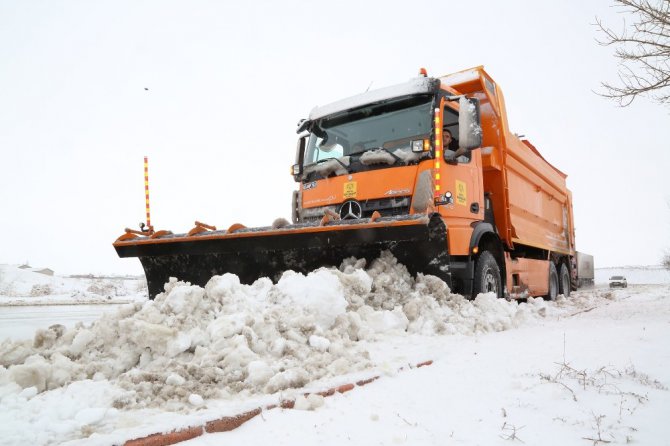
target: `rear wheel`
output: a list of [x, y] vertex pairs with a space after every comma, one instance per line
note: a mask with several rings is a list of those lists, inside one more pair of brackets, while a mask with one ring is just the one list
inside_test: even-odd
[[549, 300], [554, 301], [558, 294], [559, 285], [558, 274], [554, 263], [550, 261], [549, 273], [548, 294], [546, 297]]
[[500, 269], [495, 259], [491, 253], [487, 251], [483, 251], [479, 256], [475, 265], [474, 284], [473, 290], [475, 297], [480, 293], [494, 292], [498, 298], [503, 298], [502, 282], [501, 280]]
[[565, 263], [562, 263], [560, 267], [559, 278], [559, 294], [561, 294], [566, 298], [570, 296], [571, 289], [571, 285], [569, 269]]

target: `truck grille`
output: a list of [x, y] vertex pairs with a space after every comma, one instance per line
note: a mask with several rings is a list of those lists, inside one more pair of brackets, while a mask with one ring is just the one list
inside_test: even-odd
[[[375, 211], [378, 211], [382, 217], [392, 217], [404, 215], [408, 215], [410, 210], [411, 196], [398, 197], [360, 201], [362, 213], [361, 218], [370, 218]], [[321, 208], [314, 208], [310, 209], [309, 215], [302, 215], [299, 221], [306, 222], [320, 221], [323, 216], [326, 207]], [[339, 213], [342, 204], [335, 206], [329, 206], [333, 212]]]
[[399, 197], [361, 201], [360, 203], [362, 208], [363, 218], [367, 218], [371, 217], [374, 211], [378, 211], [383, 216], [395, 216], [408, 214], [409, 212], [411, 197]]

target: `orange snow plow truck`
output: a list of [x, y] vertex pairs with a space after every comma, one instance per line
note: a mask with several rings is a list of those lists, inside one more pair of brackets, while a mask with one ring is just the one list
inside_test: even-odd
[[203, 286], [214, 274], [235, 273], [244, 284], [266, 276], [276, 280], [283, 271], [292, 270], [305, 273], [322, 266], [337, 266], [348, 257], [373, 259], [387, 249], [413, 273], [431, 274], [440, 277], [455, 291], [471, 298], [484, 291], [510, 298], [568, 295], [578, 284], [571, 192], [566, 188], [566, 175], [546, 161], [531, 143], [509, 131], [502, 90], [481, 66], [442, 77], [428, 77], [423, 69], [418, 77], [405, 83], [369, 92], [313, 109], [308, 117], [298, 124], [299, 143], [291, 173], [299, 186], [292, 196], [292, 223], [279, 218], [272, 226], [251, 228], [236, 223], [224, 231], [198, 222], [188, 233], [179, 234], [147, 228], [140, 231], [128, 230], [113, 243], [119, 257], [138, 257], [144, 267], [151, 299], [156, 296], [171, 276]]

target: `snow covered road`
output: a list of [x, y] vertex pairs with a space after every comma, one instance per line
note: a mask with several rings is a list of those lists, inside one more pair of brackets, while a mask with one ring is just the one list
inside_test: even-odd
[[670, 332], [670, 289], [664, 287], [664, 297], [650, 297], [657, 290], [647, 289], [640, 295], [601, 306], [591, 311], [514, 330], [473, 336], [433, 337], [411, 337], [394, 343], [393, 350], [412, 352], [414, 345], [421, 345], [420, 350], [432, 352], [434, 365], [385, 377], [366, 386], [325, 400], [325, 405], [314, 411], [274, 410], [254, 419], [232, 432], [206, 435], [182, 444], [193, 446], [229, 444], [278, 445], [316, 444], [327, 445], [353, 444], [492, 445], [522, 444], [541, 445], [591, 445], [599, 438], [613, 444], [669, 445], [670, 427], [666, 421], [670, 408], [669, 382], [670, 347], [666, 341]]
[[53, 324], [61, 324], [71, 329], [78, 323], [90, 324], [106, 312], [115, 311], [120, 304], [114, 303], [104, 303], [93, 305], [82, 304], [76, 305], [16, 305], [12, 306], [0, 305], [0, 339], [10, 339], [14, 340], [31, 339], [38, 329], [46, 329]]

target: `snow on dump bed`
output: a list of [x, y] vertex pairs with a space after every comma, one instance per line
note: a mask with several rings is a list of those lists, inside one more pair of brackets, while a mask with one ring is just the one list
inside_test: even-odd
[[505, 330], [545, 316], [548, 311], [561, 311], [559, 307], [579, 305], [563, 299], [549, 305], [539, 298], [521, 304], [498, 299], [492, 294], [484, 294], [471, 301], [452, 293], [443, 281], [433, 276], [420, 275], [415, 279], [388, 252], [366, 269], [364, 260], [348, 260], [338, 269], [319, 269], [307, 275], [287, 271], [275, 285], [266, 277], [244, 286], [235, 275], [214, 276], [203, 288], [172, 279], [154, 301], [126, 305], [115, 314], [106, 315], [89, 327], [80, 325], [70, 331], [59, 325], [37, 332], [33, 342], [3, 342], [0, 346], [0, 398], [2, 404], [19, 403], [40, 393], [72, 385], [83, 380], [108, 381], [118, 389], [110, 403], [115, 409], [153, 407], [175, 410], [201, 405], [204, 399], [231, 397], [238, 394], [272, 394], [286, 389], [302, 387], [313, 381], [371, 368], [373, 364], [359, 340], [375, 341], [381, 335], [411, 333], [427, 335], [483, 332]]

